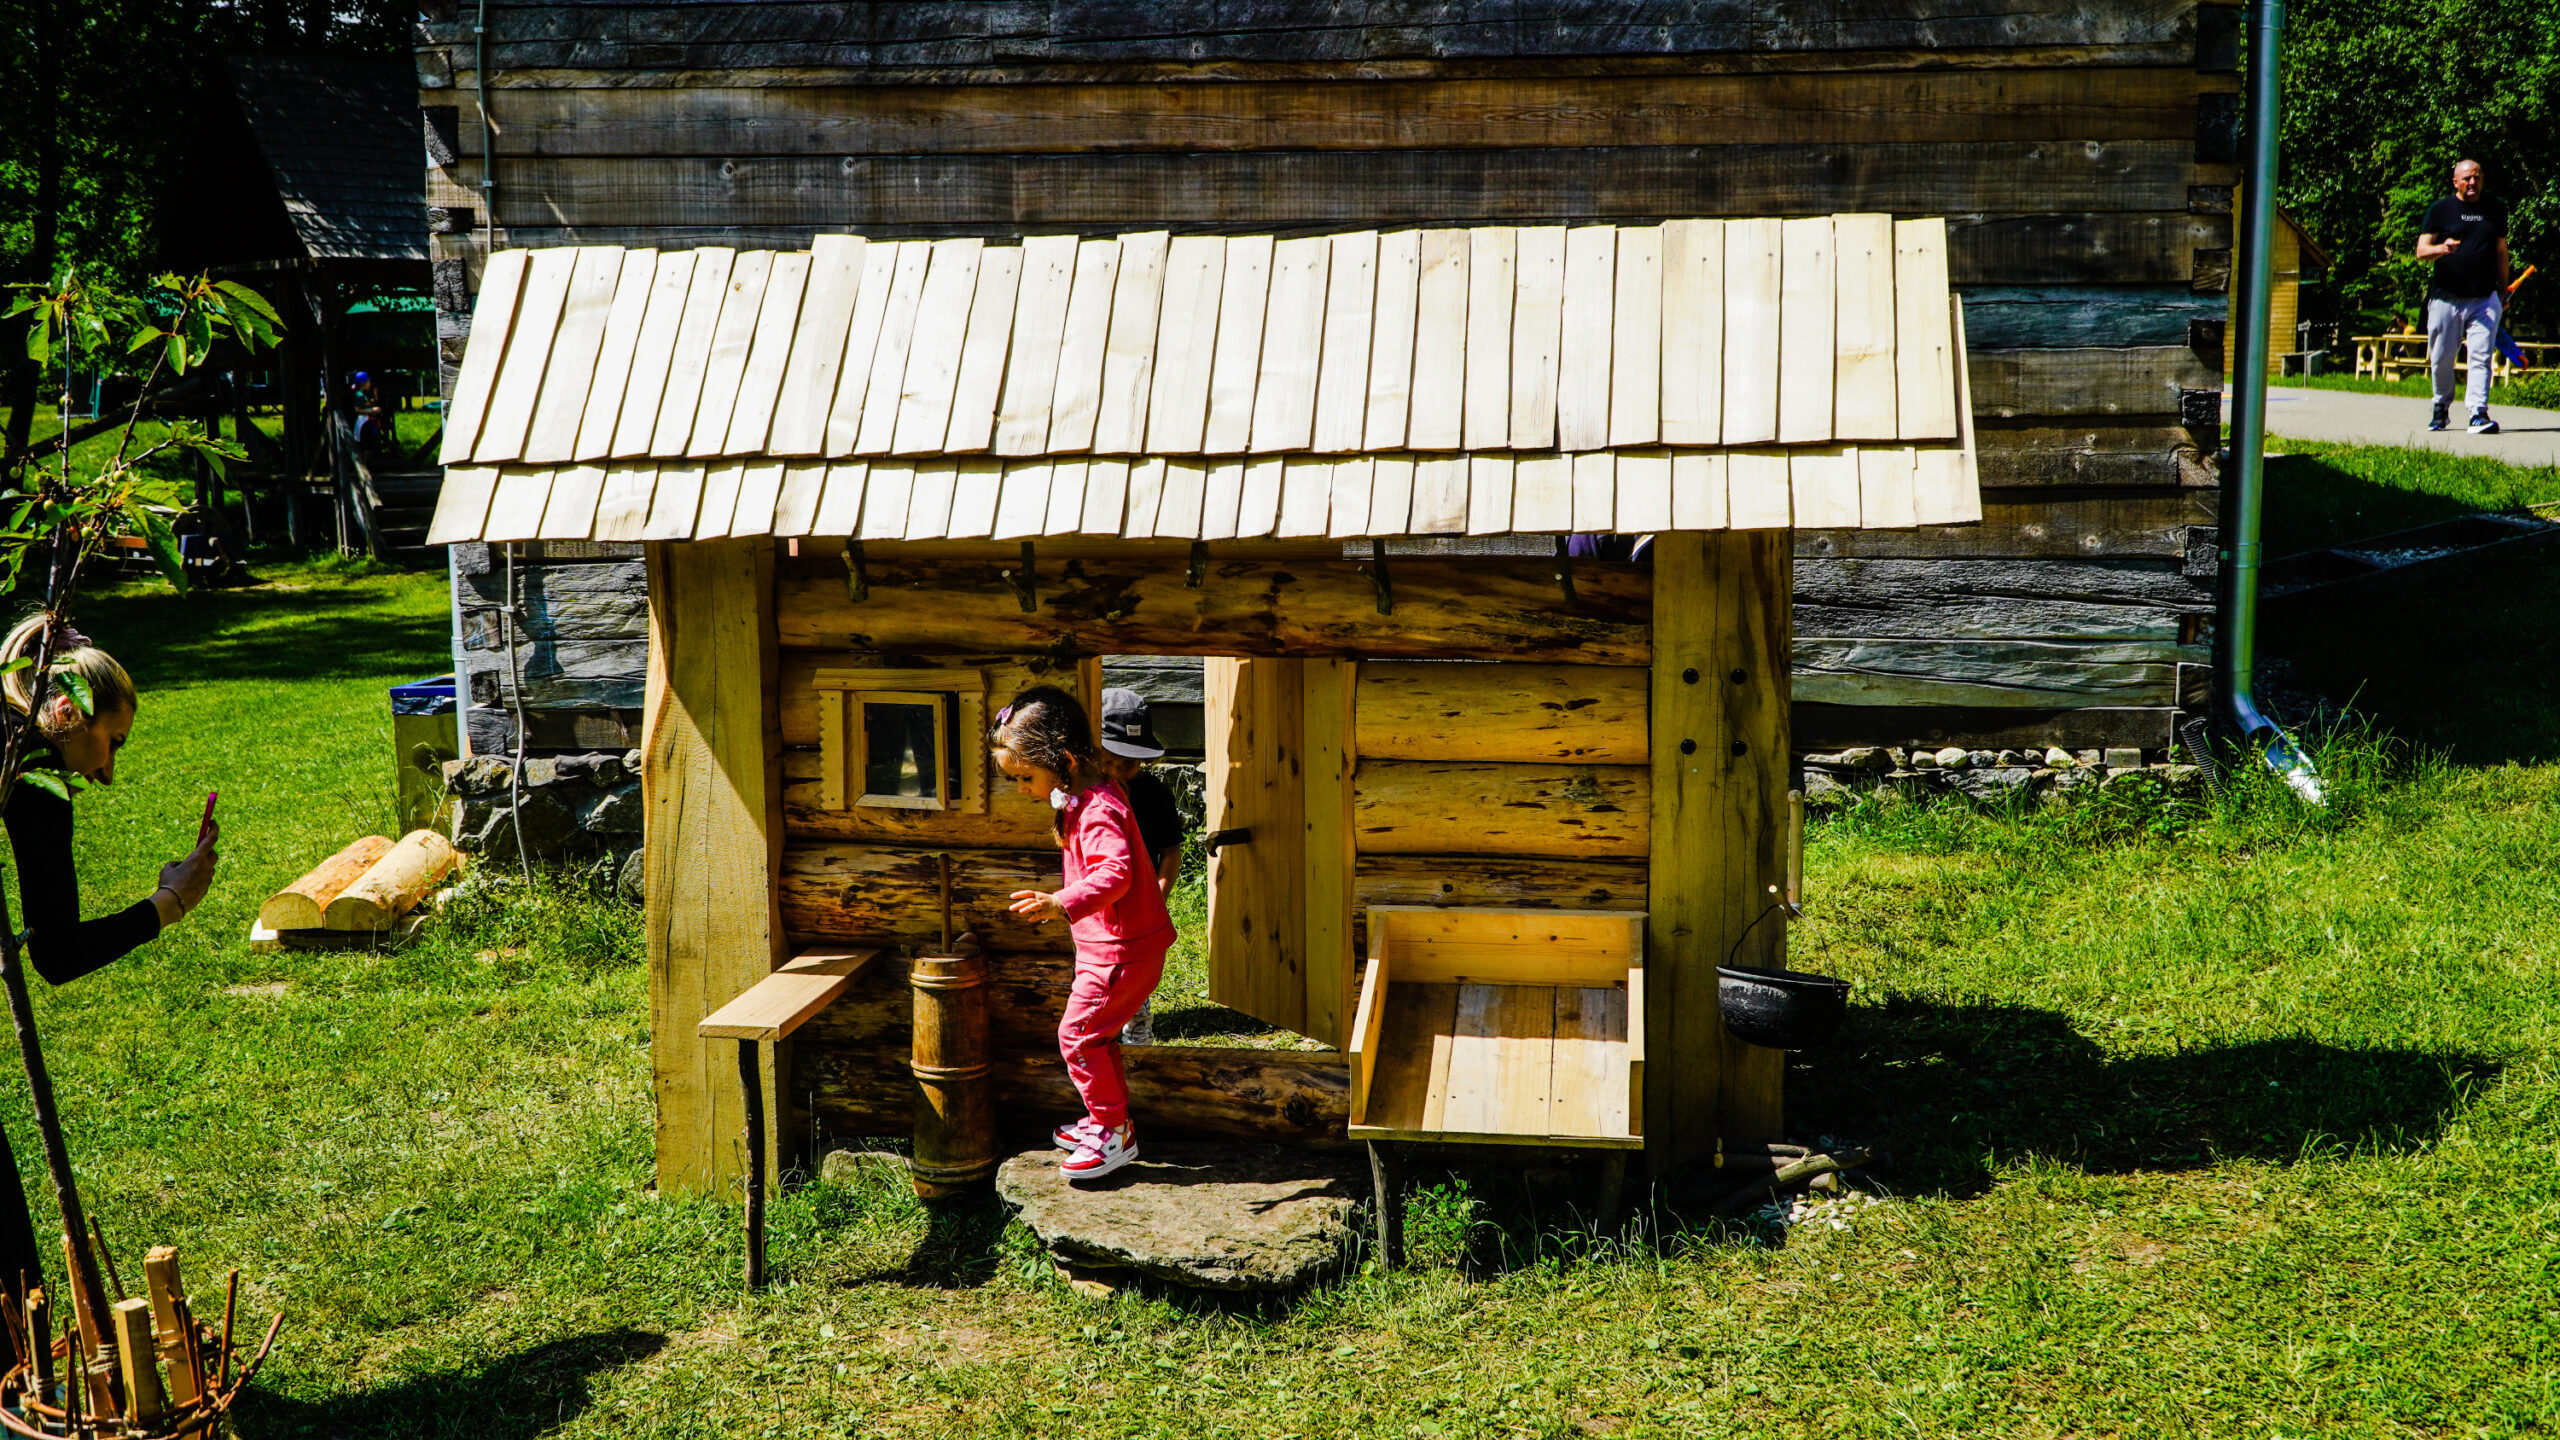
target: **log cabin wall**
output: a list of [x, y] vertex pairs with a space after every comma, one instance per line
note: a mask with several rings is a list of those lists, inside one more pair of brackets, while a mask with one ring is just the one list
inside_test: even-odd
[[[1846, 9], [1814, 0], [1635, 2], [1597, 14], [1578, 4], [1352, 6], [1280, 0], [1218, 6], [962, 0], [957, 3], [488, 5], [487, 76], [475, 72], [474, 11], [427, 0], [417, 51], [422, 102], [451, 162], [429, 168], [444, 363], [457, 364], [478, 265], [488, 245], [805, 246], [821, 230], [904, 236], [1162, 228], [1280, 233], [1510, 220], [1539, 223], [1873, 210], [1949, 217], [1954, 280], [1965, 293], [1986, 494], [1983, 523], [1950, 531], [1797, 533], [1796, 699], [1805, 746], [1914, 739], [2164, 746], [2179, 706], [2204, 700], [2217, 497], [2215, 384], [2236, 172], [2237, 8], [2194, 0], [1908, 0]], [[485, 82], [497, 128], [482, 127], [475, 98]]]

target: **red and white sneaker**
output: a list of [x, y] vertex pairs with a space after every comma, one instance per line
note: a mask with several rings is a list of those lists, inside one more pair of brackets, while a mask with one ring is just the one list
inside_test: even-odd
[[1053, 1130], [1053, 1141], [1058, 1149], [1072, 1152], [1094, 1143], [1102, 1133], [1102, 1127], [1088, 1114]]
[[1124, 1126], [1121, 1130], [1105, 1132], [1078, 1148], [1076, 1152], [1060, 1163], [1060, 1171], [1071, 1181], [1087, 1181], [1111, 1174], [1139, 1158], [1133, 1129]]

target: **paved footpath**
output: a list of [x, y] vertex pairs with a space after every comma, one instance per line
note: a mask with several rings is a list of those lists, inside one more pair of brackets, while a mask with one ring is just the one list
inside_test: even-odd
[[[2268, 393], [2267, 424], [2269, 436], [2340, 443], [2432, 449], [2454, 454], [2486, 456], [2519, 466], [2560, 466], [2560, 412], [2509, 407], [2492, 402], [2489, 413], [2501, 426], [2501, 434], [2475, 436], [2460, 428], [2468, 413], [2457, 402], [2455, 428], [2439, 433], [2426, 430], [2432, 402], [2419, 397], [2276, 386]], [[2228, 422], [2229, 402], [2226, 396], [2224, 414]]]

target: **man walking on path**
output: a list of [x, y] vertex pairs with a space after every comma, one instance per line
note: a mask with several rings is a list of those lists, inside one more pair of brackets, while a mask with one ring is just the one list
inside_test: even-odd
[[2455, 382], [2457, 349], [2467, 345], [2470, 375], [2467, 396], [2470, 434], [2498, 434], [2498, 424], [2487, 415], [2492, 359], [2503, 313], [2503, 296], [2509, 280], [2506, 204], [2484, 193], [2484, 171], [2478, 161], [2463, 159], [2452, 168], [2453, 196], [2435, 202], [2424, 218], [2415, 251], [2416, 259], [2434, 262], [2426, 309], [2434, 408], [2430, 430], [2447, 429]]

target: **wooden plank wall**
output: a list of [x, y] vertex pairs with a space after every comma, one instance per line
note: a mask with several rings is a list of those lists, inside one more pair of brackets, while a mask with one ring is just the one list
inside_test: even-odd
[[[1595, 565], [1576, 582], [1590, 612], [1566, 605], [1548, 561], [1480, 558], [1465, 575], [1502, 601], [1477, 629], [1440, 628], [1420, 591], [1427, 561], [1401, 562], [1395, 613], [1380, 614], [1360, 565], [1316, 550], [1219, 564], [1187, 595], [1175, 545], [1154, 556], [1120, 544], [1121, 559], [1063, 558], [1038, 612], [1022, 613], [1010, 584], [976, 585], [1014, 561], [983, 557], [866, 560], [867, 597], [849, 599], [843, 558], [810, 548], [776, 561], [783, 844], [779, 865], [782, 923], [790, 943], [932, 941], [939, 931], [939, 855], [951, 855], [955, 922], [980, 934], [994, 953], [993, 1021], [998, 1049], [1024, 1068], [1051, 1057], [1071, 947], [1059, 926], [1024, 926], [1003, 909], [1014, 889], [1055, 886], [1059, 861], [1046, 805], [998, 786], [985, 814], [821, 807], [815, 670], [838, 668], [981, 668], [1000, 699], [1032, 683], [1083, 683], [1077, 652], [1164, 643], [1204, 612], [1221, 618], [1197, 643], [1253, 655], [1362, 657], [1350, 683], [1352, 933], [1331, 943], [1351, 955], [1365, 950], [1365, 909], [1381, 903], [1639, 910], [1647, 904], [1651, 801], [1647, 730], [1651, 595], [1643, 572]], [[876, 1079], [907, 1032], [904, 986], [867, 980], [807, 1033], [794, 1092], [815, 1095], [819, 1124], [838, 1134], [898, 1133], [906, 1123], [906, 1089]], [[1300, 601], [1356, 580], [1357, 598], [1288, 630], [1273, 622], [1273, 575], [1284, 565]], [[1110, 566], [1173, 575], [1173, 592], [1134, 595], [1112, 582]], [[1180, 1088], [1184, 1123], [1219, 1124], [1200, 1096]]]
[[[1981, 526], [1909, 533], [1803, 532], [1797, 542], [1806, 737], [1908, 739], [1921, 711], [1991, 730], [2031, 722], [2066, 744], [2101, 730], [2159, 734], [2205, 653], [2218, 438], [2210, 407], [2181, 398], [2213, 387], [2228, 274], [2236, 148], [2237, 10], [2213, 0], [1910, 0], [1890, 6], [1643, 0], [1607, 9], [1541, 0], [1501, 8], [1276, 0], [1210, 8], [970, 0], [866, 5], [491, 4], [487, 10], [497, 229], [486, 231], [472, 13], [427, 0], [418, 53], [422, 103], [453, 128], [455, 162], [429, 173], [443, 341], [452, 364], [485, 244], [803, 247], [820, 231], [891, 237], [1174, 229], [1289, 234], [1500, 220], [1540, 224], [1872, 210], [1949, 218], [1951, 280], [1967, 294], [1985, 493]], [[1891, 578], [1856, 605], [1832, 603], [1856, 578]], [[1940, 596], [1985, 594], [2015, 603], [1949, 606]]]
[[[625, 750], [639, 746], [647, 648], [648, 601], [640, 545], [530, 541], [516, 546], [511, 580], [505, 545], [470, 543], [451, 547], [462, 723], [472, 754], [512, 754], [519, 696], [531, 752]], [[517, 615], [511, 631], [506, 611], [512, 595]]]

